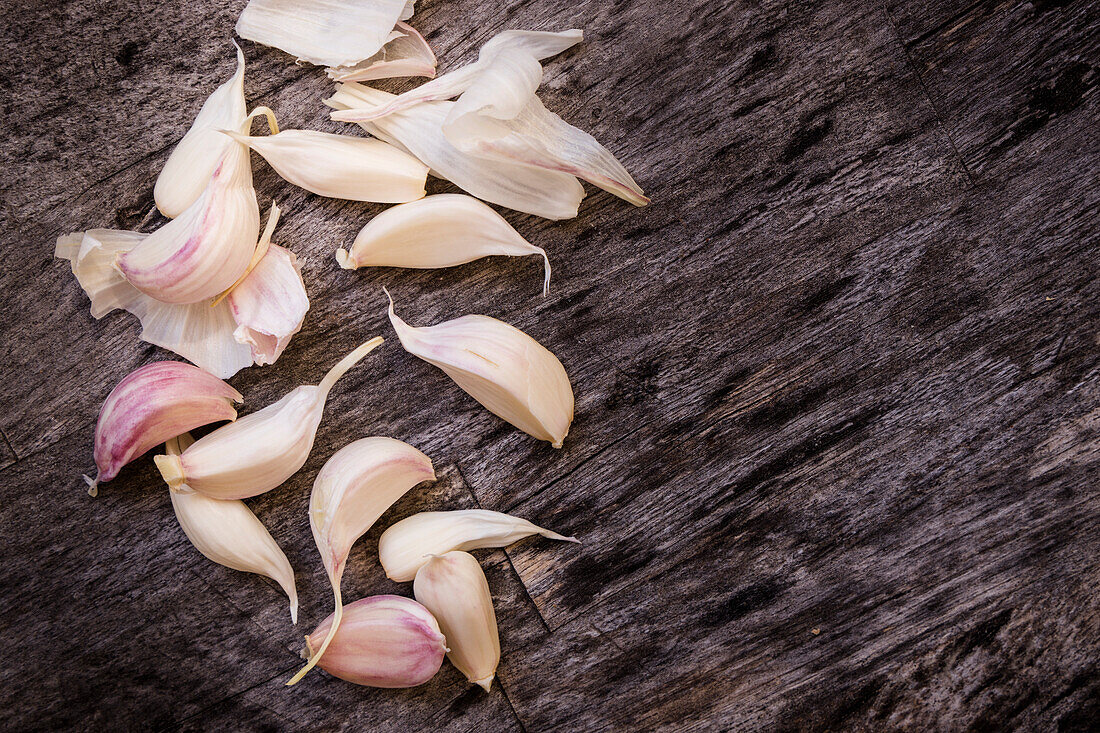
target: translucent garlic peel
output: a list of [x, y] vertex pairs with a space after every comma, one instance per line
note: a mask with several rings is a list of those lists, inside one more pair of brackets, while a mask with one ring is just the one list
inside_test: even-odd
[[[428, 610], [414, 600], [391, 595], [379, 595], [358, 600], [343, 607], [343, 620], [319, 666], [333, 676], [356, 684], [386, 688], [414, 687], [427, 682], [439, 671], [446, 651], [446, 641], [436, 620]], [[314, 656], [314, 650], [327, 639], [336, 617], [332, 614], [306, 639], [308, 655]]]
[[259, 211], [254, 189], [247, 147], [234, 144], [225, 152], [202, 194], [178, 217], [146, 237], [141, 243], [118, 257], [117, 266], [128, 282], [145, 294], [165, 303], [183, 304], [209, 300], [230, 287], [245, 270], [251, 259], [259, 234]]
[[[585, 191], [574, 176], [559, 172], [469, 155], [455, 148], [443, 135], [443, 125], [454, 103], [442, 101], [423, 103], [374, 121], [360, 123], [369, 133], [409, 152], [428, 166], [433, 175], [449, 180], [470, 194], [489, 202], [553, 220], [568, 219], [576, 216]], [[354, 83], [345, 83], [337, 86], [337, 92], [324, 103], [337, 110], [373, 108], [392, 99], [394, 95]]]
[[462, 194], [439, 194], [388, 209], [372, 219], [358, 234], [350, 250], [339, 249], [335, 254], [340, 266], [346, 269], [368, 266], [383, 266], [417, 268], [437, 268], [454, 266], [492, 255], [521, 256], [540, 255], [544, 262], [544, 294], [548, 293], [551, 269], [545, 250], [530, 244], [502, 217], [481, 201]]
[[205, 102], [188, 131], [174, 149], [157, 179], [154, 189], [154, 198], [158, 209], [167, 217], [174, 218], [183, 213], [202, 193], [219, 162], [233, 144], [218, 133], [219, 129], [236, 127], [247, 112], [243, 88], [245, 65], [242, 49], [234, 43], [237, 55], [237, 72], [212, 93]]
[[484, 315], [469, 315], [429, 327], [411, 327], [396, 315], [392, 298], [389, 304], [389, 317], [406, 351], [440, 368], [465, 391], [491, 412], [532, 436], [549, 442], [556, 448], [561, 448], [574, 415], [574, 395], [564, 367], [552, 353], [524, 332], [499, 320]]
[[287, 684], [295, 684], [321, 659], [340, 624], [342, 604], [340, 586], [345, 563], [352, 546], [394, 502], [420, 482], [435, 480], [431, 459], [411, 445], [389, 437], [372, 437], [355, 441], [335, 453], [317, 475], [310, 500], [310, 526], [330, 580], [335, 600], [335, 618], [329, 635], [308, 662]]
[[439, 512], [422, 512], [403, 519], [387, 529], [379, 540], [379, 558], [388, 578], [397, 582], [412, 581], [421, 566], [432, 556], [442, 555], [454, 550], [467, 551], [485, 548], [502, 548], [533, 535], [580, 544], [576, 538], [564, 536], [537, 526], [526, 520], [499, 512], [484, 510], [458, 510]]
[[500, 658], [499, 635], [489, 587], [481, 567], [473, 556], [461, 551], [452, 551], [440, 556], [433, 557], [417, 571], [414, 582], [414, 595], [417, 601], [424, 605], [437, 620], [449, 646], [448, 659], [471, 681], [489, 692]]
[[400, 36], [391, 40], [375, 55], [353, 66], [334, 68], [330, 67], [326, 70], [329, 77], [336, 81], [356, 81], [361, 82], [388, 78], [411, 77], [435, 77], [437, 60], [428, 43], [418, 31], [403, 22], [399, 22], [394, 29]]
[[250, 0], [238, 20], [235, 31], [243, 38], [280, 49], [310, 63], [333, 67], [350, 66], [373, 56], [388, 41], [397, 22], [409, 16], [405, 14], [413, 4], [400, 0], [374, 0], [367, 2], [352, 0]]
[[232, 403], [242, 401], [240, 393], [218, 378], [192, 365], [173, 361], [162, 361], [144, 366], [130, 373], [114, 388], [103, 403], [96, 426], [94, 454], [98, 472], [95, 482], [88, 482], [94, 492], [97, 482], [112, 480], [123, 466], [157, 445], [186, 431], [215, 422], [235, 419], [237, 414]]
[[179, 456], [157, 455], [155, 459], [157, 466], [170, 488], [177, 489], [185, 484], [194, 490], [216, 499], [242, 499], [264, 493], [280, 485], [300, 469], [309, 455], [323, 412], [328, 393], [339, 378], [384, 340], [378, 337], [358, 347], [331, 369], [319, 385], [298, 387], [273, 404], [210, 433], [197, 441]]
[[415, 200], [424, 196], [428, 168], [414, 157], [380, 140], [304, 130], [283, 130], [275, 135], [251, 137], [230, 131], [225, 133], [257, 152], [288, 182], [322, 196], [351, 200], [384, 203], [401, 203]]
[[300, 330], [309, 307], [309, 302], [297, 257], [292, 252], [276, 245], [270, 245], [265, 255], [247, 277], [230, 292], [227, 301], [237, 327], [233, 335], [237, 341], [249, 345], [254, 363], [261, 365], [274, 363], [289, 343], [292, 336]]
[[[250, 509], [241, 501], [212, 499], [195, 492], [170, 491], [172, 506], [181, 527], [188, 538], [199, 552], [212, 561], [235, 570], [263, 575], [277, 582], [289, 598], [292, 623], [297, 621], [298, 601], [293, 570], [286, 556], [265, 527]], [[165, 448], [167, 455], [178, 455], [193, 443], [189, 432], [166, 442]]]

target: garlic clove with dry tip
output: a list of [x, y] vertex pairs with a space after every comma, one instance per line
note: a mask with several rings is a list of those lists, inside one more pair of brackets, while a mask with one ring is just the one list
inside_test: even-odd
[[[318, 666], [336, 677], [356, 684], [384, 688], [402, 688], [418, 686], [430, 680], [440, 668], [446, 651], [446, 641], [436, 620], [428, 610], [412, 599], [389, 595], [380, 595], [365, 598], [343, 606], [343, 620]], [[331, 614], [307, 637], [305, 654], [314, 658], [315, 652], [328, 638], [336, 615]]]
[[156, 465], [171, 489], [178, 490], [184, 485], [215, 499], [243, 499], [263, 493], [279, 486], [302, 467], [311, 451], [329, 391], [348, 370], [384, 341], [377, 336], [351, 352], [329, 371], [318, 386], [302, 385], [273, 404], [210, 433], [197, 441], [179, 456], [155, 455]]
[[470, 196], [459, 194], [438, 194], [387, 209], [367, 223], [357, 236], [350, 250], [338, 249], [335, 256], [343, 269], [353, 269], [365, 266], [382, 266], [416, 268], [437, 268], [454, 266], [492, 255], [520, 256], [539, 255], [544, 261], [544, 294], [548, 293], [551, 270], [546, 251], [529, 243], [502, 217], [489, 206]]
[[[264, 526], [250, 509], [242, 501], [212, 499], [196, 492], [169, 491], [174, 512], [184, 533], [199, 552], [212, 561], [235, 570], [267, 576], [279, 584], [289, 598], [292, 623], [297, 623], [298, 601], [293, 570], [286, 556]], [[168, 455], [178, 455], [194, 442], [189, 432], [165, 442], [165, 450]]]
[[414, 597], [435, 616], [447, 641], [449, 660], [471, 681], [489, 692], [500, 657], [499, 635], [489, 587], [480, 565], [473, 556], [461, 551], [452, 551], [440, 556], [433, 557], [417, 571], [414, 582]]
[[465, 391], [491, 412], [532, 436], [560, 448], [568, 432], [574, 413], [574, 395], [564, 367], [552, 353], [524, 332], [499, 320], [481, 315], [469, 315], [429, 327], [411, 327], [395, 314], [393, 301], [390, 297], [389, 317], [406, 351], [440, 368]]
[[413, 580], [418, 569], [432, 556], [442, 555], [453, 550], [469, 551], [476, 549], [505, 547], [532, 535], [579, 544], [578, 539], [564, 536], [537, 526], [526, 520], [503, 513], [486, 510], [456, 510], [439, 512], [422, 512], [406, 518], [389, 527], [381, 536], [378, 548], [379, 558], [388, 578], [397, 582]]
[[435, 480], [431, 459], [411, 445], [389, 437], [370, 437], [353, 442], [336, 452], [326, 463], [316, 477], [310, 501], [310, 526], [330, 580], [335, 600], [335, 616], [330, 633], [304, 667], [287, 684], [295, 684], [321, 659], [340, 624], [342, 605], [340, 583], [351, 547], [397, 499], [421, 482]]
[[242, 395], [220, 379], [192, 365], [174, 361], [161, 361], [141, 367], [128, 375], [115, 387], [104, 402], [96, 425], [94, 454], [98, 472], [94, 481], [85, 477], [93, 497], [99, 482], [113, 479], [122, 467], [155, 446], [186, 431], [214, 422], [237, 419], [233, 403], [242, 401]]

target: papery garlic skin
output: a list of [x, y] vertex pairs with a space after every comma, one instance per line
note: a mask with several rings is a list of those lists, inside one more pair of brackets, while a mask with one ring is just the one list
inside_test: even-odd
[[238, 327], [226, 302], [211, 307], [207, 302], [180, 305], [163, 303], [142, 293], [127, 282], [114, 265], [117, 255], [130, 250], [149, 235], [135, 232], [97, 229], [65, 235], [58, 238], [55, 256], [69, 260], [72, 271], [91, 301], [91, 314], [98, 319], [116, 309], [123, 309], [135, 315], [142, 324], [141, 339], [176, 353], [219, 378], [226, 379], [253, 363], [250, 348], [235, 341], [234, 332]]
[[574, 416], [574, 394], [564, 367], [552, 353], [524, 332], [499, 320], [484, 315], [469, 315], [429, 327], [411, 327], [396, 315], [391, 297], [389, 307], [389, 318], [406, 351], [440, 368], [465, 391], [492, 413], [532, 436], [561, 448]]
[[230, 131], [225, 133], [259, 153], [286, 181], [318, 195], [340, 199], [384, 203], [403, 203], [424, 197], [428, 167], [408, 153], [377, 139], [332, 134], [308, 130], [282, 130], [278, 134], [253, 137]]
[[[288, 596], [292, 623], [297, 621], [298, 601], [293, 570], [286, 556], [267, 530], [251, 510], [242, 501], [212, 499], [196, 492], [169, 491], [174, 512], [182, 529], [195, 548], [211, 561], [235, 570], [263, 575], [277, 582]], [[178, 455], [194, 442], [188, 432], [165, 443], [167, 455]]]
[[[343, 607], [343, 620], [318, 666], [336, 677], [355, 684], [384, 688], [402, 688], [418, 686], [430, 680], [440, 669], [446, 650], [446, 641], [436, 620], [428, 610], [414, 600], [391, 595], [379, 595], [358, 600]], [[307, 639], [307, 652], [311, 657], [328, 636], [335, 617], [332, 613]]]
[[255, 363], [261, 365], [274, 363], [289, 343], [292, 336], [300, 330], [309, 307], [309, 302], [297, 257], [287, 249], [271, 244], [257, 266], [227, 296], [228, 305], [238, 326], [234, 333], [235, 340], [249, 345]]
[[154, 189], [154, 198], [158, 209], [167, 217], [174, 218], [180, 215], [202, 194], [219, 162], [233, 144], [217, 131], [224, 128], [235, 128], [247, 114], [243, 86], [245, 63], [242, 50], [234, 43], [237, 55], [237, 68], [234, 76], [217, 88], [205, 102], [188, 131], [174, 149], [157, 179]]
[[500, 658], [499, 635], [491, 595], [486, 578], [477, 560], [470, 554], [458, 550], [432, 558], [417, 571], [414, 582], [414, 595], [417, 601], [424, 605], [437, 620], [449, 647], [448, 658], [470, 681], [489, 692]]
[[88, 482], [93, 494], [98, 483], [113, 479], [122, 467], [155, 446], [186, 431], [214, 422], [237, 419], [233, 404], [243, 399], [240, 393], [218, 378], [192, 365], [173, 361], [162, 361], [144, 366], [130, 373], [114, 388], [102, 405], [96, 427], [94, 455], [98, 470], [97, 479]]
[[298, 387], [273, 404], [210, 433], [197, 441], [179, 456], [155, 455], [156, 465], [170, 488], [178, 490], [185, 485], [214, 499], [242, 499], [264, 493], [280, 485], [301, 468], [311, 451], [329, 391], [339, 378], [367, 354], [382, 343], [383, 339], [378, 337], [358, 347], [331, 369], [319, 385]]
[[[310, 501], [310, 525], [333, 590], [336, 612], [332, 628], [334, 632], [340, 627], [342, 606], [340, 584], [346, 560], [352, 546], [394, 502], [419, 483], [435, 480], [435, 475], [431, 460], [411, 445], [389, 437], [372, 437], [356, 440], [335, 453], [326, 463], [316, 477]], [[326, 638], [306, 666], [287, 683], [295, 684], [321, 659], [328, 646]]]
[[492, 255], [521, 256], [540, 255], [544, 262], [544, 294], [548, 293], [551, 270], [546, 251], [529, 243], [502, 217], [486, 204], [472, 197], [459, 194], [439, 194], [388, 209], [372, 219], [358, 234], [350, 250], [337, 249], [336, 258], [343, 269], [353, 269], [365, 266], [382, 266], [416, 268], [437, 268], [454, 266]]
[[164, 303], [185, 304], [214, 298], [232, 285], [249, 265], [259, 234], [259, 211], [254, 189], [247, 147], [234, 143], [224, 154], [202, 194], [178, 217], [151, 234], [134, 248], [118, 257], [117, 266], [128, 282], [143, 293]]
[[361, 82], [389, 78], [412, 77], [434, 77], [436, 72], [437, 59], [424, 37], [412, 27], [400, 21], [393, 30], [401, 36], [391, 40], [375, 55], [355, 65], [326, 69], [328, 76], [336, 81], [357, 81]]
[[576, 543], [580, 541], [537, 526], [526, 520], [503, 513], [486, 510], [457, 510], [438, 512], [422, 512], [403, 519], [387, 529], [379, 540], [379, 558], [388, 578], [396, 582], [412, 581], [421, 566], [433, 556], [442, 555], [454, 550], [467, 551], [486, 548], [502, 548], [536, 534], [550, 539]]
[[400, 0], [251, 0], [238, 18], [235, 31], [243, 38], [280, 49], [310, 63], [328, 66], [349, 66], [371, 57], [389, 40], [396, 23], [409, 17], [412, 4]]

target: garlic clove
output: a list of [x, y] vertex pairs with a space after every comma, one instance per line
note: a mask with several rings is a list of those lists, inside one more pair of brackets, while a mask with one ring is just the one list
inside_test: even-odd
[[381, 266], [419, 268], [437, 268], [454, 266], [492, 255], [521, 256], [540, 255], [544, 262], [544, 294], [548, 293], [551, 269], [545, 250], [530, 244], [502, 217], [481, 201], [462, 194], [438, 194], [388, 209], [372, 219], [358, 234], [350, 250], [337, 249], [336, 257], [341, 267], [351, 269], [366, 266]]
[[430, 557], [456, 550], [466, 551], [485, 548], [500, 548], [536, 534], [551, 539], [580, 544], [576, 538], [564, 536], [537, 526], [526, 520], [499, 512], [484, 510], [458, 510], [439, 512], [422, 512], [403, 519], [387, 529], [379, 540], [379, 558], [388, 578], [397, 582], [412, 581], [417, 571]]
[[[370, 134], [409, 152], [428, 166], [432, 174], [450, 181], [472, 195], [492, 203], [553, 220], [568, 219], [576, 216], [584, 190], [575, 177], [565, 173], [470, 155], [455, 148], [443, 135], [443, 126], [454, 102], [440, 101], [422, 103], [373, 121], [358, 123]], [[337, 110], [372, 109], [393, 99], [394, 95], [355, 83], [351, 82], [337, 85], [337, 92], [324, 103]]]
[[[436, 620], [428, 610], [414, 600], [391, 595], [377, 595], [358, 600], [343, 607], [343, 620], [331, 641], [327, 653], [317, 666], [336, 677], [355, 684], [385, 688], [415, 687], [429, 681], [440, 669], [446, 650], [446, 641]], [[335, 617], [333, 613], [306, 639], [306, 654], [314, 657], [314, 651], [327, 639]]]
[[96, 426], [94, 456], [98, 471], [95, 481], [87, 479], [93, 497], [99, 482], [113, 479], [122, 467], [158, 444], [189, 430], [214, 422], [235, 419], [237, 414], [232, 403], [242, 401], [241, 394], [221, 380], [195, 366], [176, 361], [162, 361], [146, 365], [130, 373], [111, 391], [101, 408]]
[[203, 192], [180, 216], [149, 235], [136, 246], [118, 257], [117, 266], [127, 281], [140, 291], [162, 302], [176, 304], [193, 303], [212, 298], [230, 287], [246, 269], [254, 252], [259, 232], [259, 211], [254, 189], [247, 146], [234, 144], [225, 152]]
[[429, 327], [411, 327], [395, 314], [393, 301], [390, 297], [389, 317], [406, 351], [440, 368], [465, 391], [491, 412], [532, 436], [560, 448], [568, 432], [574, 413], [574, 395], [564, 367], [552, 353], [524, 332], [499, 320], [481, 315], [469, 315]]
[[329, 391], [339, 378], [384, 340], [378, 336], [358, 347], [334, 366], [318, 386], [300, 386], [273, 404], [210, 433], [197, 441], [179, 456], [155, 455], [156, 465], [171, 489], [178, 491], [183, 484], [214, 499], [242, 499], [264, 493], [280, 485], [301, 468], [311, 451]]
[[328, 66], [350, 66], [371, 57], [389, 41], [396, 23], [408, 17], [406, 11], [414, 4], [399, 0], [374, 0], [367, 2], [352, 0], [250, 0], [238, 19], [235, 30], [243, 38], [280, 49], [309, 63]]
[[241, 48], [234, 43], [237, 55], [237, 68], [234, 76], [217, 88], [206, 101], [187, 132], [174, 149], [157, 179], [154, 189], [154, 198], [158, 209], [169, 218], [176, 218], [201, 196], [220, 161], [233, 144], [217, 132], [220, 128], [235, 127], [246, 114], [246, 105], [243, 88], [245, 62]]
[[375, 55], [355, 65], [335, 68], [330, 67], [326, 70], [330, 78], [336, 81], [356, 81], [361, 82], [388, 78], [411, 77], [435, 77], [437, 60], [428, 43], [420, 33], [406, 23], [398, 22], [393, 30], [402, 35], [391, 40]]
[[[286, 556], [264, 526], [250, 509], [241, 501], [212, 499], [195, 492], [169, 491], [172, 506], [180, 526], [195, 548], [211, 561], [235, 570], [263, 575], [278, 583], [289, 598], [292, 623], [296, 624], [298, 604], [294, 573]], [[165, 450], [168, 455], [178, 455], [194, 442], [189, 432], [165, 442]]]
[[350, 200], [386, 203], [401, 203], [415, 200], [424, 196], [428, 168], [413, 156], [380, 140], [305, 130], [283, 130], [274, 135], [253, 137], [230, 131], [225, 133], [257, 152], [288, 182], [322, 196]]
[[370, 437], [353, 442], [336, 452], [326, 463], [316, 477], [310, 501], [310, 525], [333, 590], [336, 611], [330, 634], [305, 666], [287, 684], [295, 684], [321, 659], [340, 624], [342, 604], [340, 584], [346, 561], [352, 546], [396, 500], [419, 483], [435, 480], [431, 459], [411, 445], [388, 437]]
[[448, 659], [471, 681], [489, 692], [500, 658], [500, 648], [498, 630], [488, 583], [478, 562], [473, 556], [461, 551], [453, 551], [430, 559], [417, 571], [414, 582], [414, 595], [417, 601], [424, 605], [437, 620], [449, 646]]

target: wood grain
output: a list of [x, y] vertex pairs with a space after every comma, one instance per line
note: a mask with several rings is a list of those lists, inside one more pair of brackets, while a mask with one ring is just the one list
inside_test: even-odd
[[[541, 95], [548, 107], [596, 136], [621, 158], [655, 202], [642, 210], [592, 190], [577, 219], [561, 223], [501, 212], [555, 264], [551, 296], [542, 299], [536, 261], [498, 258], [441, 271], [337, 270], [332, 253], [384, 207], [323, 199], [285, 184], [257, 157], [254, 178], [263, 205], [275, 197], [285, 214], [274, 239], [299, 254], [312, 305], [304, 327], [278, 362], [234, 377], [250, 412], [319, 377], [351, 347], [378, 333], [389, 340], [334, 388], [308, 464], [283, 486], [249, 502], [296, 567], [303, 622], [295, 629], [275, 584], [211, 564], [187, 543], [149, 459], [134, 462], [92, 500], [82, 490], [97, 409], [110, 389], [135, 366], [172, 356], [137, 340], [138, 324], [125, 313], [95, 321], [67, 266], [51, 257], [57, 234], [96, 226], [157, 228], [151, 184], [204, 97], [232, 71], [230, 29], [244, 2], [11, 3], [0, 40], [6, 122], [0, 207], [3, 379], [0, 383], [0, 562], [4, 724], [14, 729], [377, 730], [1087, 730], [1100, 713], [1100, 569], [1098, 264], [1097, 2], [786, 3], [775, 0], [683, 3], [423, 0], [414, 19], [448, 70], [468, 61], [498, 30], [585, 28], [586, 42], [549, 63]], [[412, 591], [385, 579], [377, 563], [377, 536], [394, 521], [424, 509], [476, 507], [507, 510], [583, 540], [581, 547], [539, 540], [480, 554], [495, 597], [504, 657], [492, 694], [468, 687], [450, 664], [426, 686], [405, 692], [357, 688], [318, 672], [288, 691], [302, 636], [331, 611], [331, 596], [308, 529], [307, 501], [314, 474], [337, 448], [372, 433], [408, 440], [433, 458], [440, 481], [411, 490], [351, 551], [344, 596]], [[522, 327], [562, 358], [577, 392], [577, 419], [562, 451], [531, 440], [482, 410], [441, 372], [401, 351], [385, 317], [382, 284], [396, 295], [398, 312], [415, 326], [482, 312]], [[246, 42], [248, 103], [272, 106], [284, 126], [356, 133], [327, 117], [324, 73]]]

